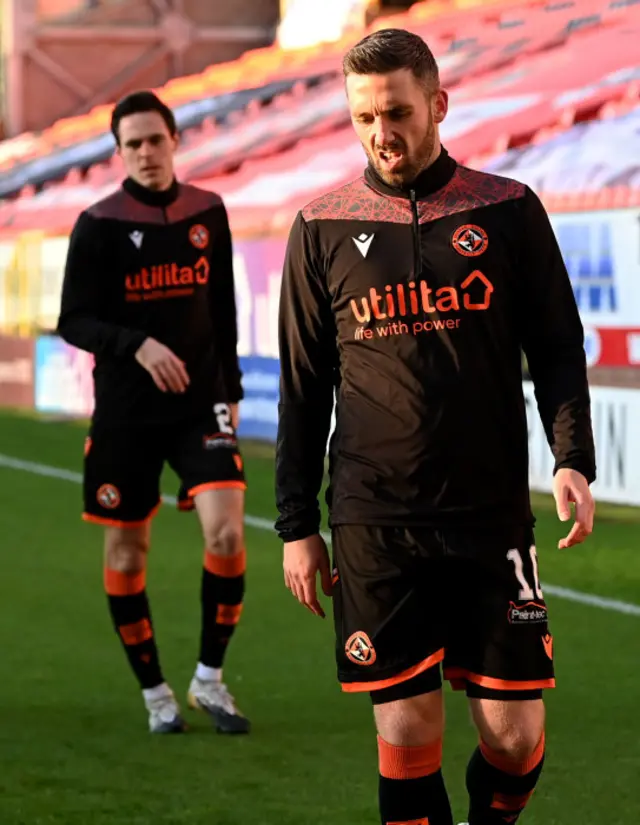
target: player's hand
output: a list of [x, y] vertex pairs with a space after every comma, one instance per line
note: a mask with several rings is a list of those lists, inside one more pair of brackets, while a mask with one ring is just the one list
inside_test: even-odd
[[135, 357], [142, 367], [148, 371], [156, 385], [163, 392], [181, 393], [185, 391], [190, 382], [185, 365], [169, 348], [149, 336], [136, 352]]
[[595, 503], [586, 479], [582, 474], [575, 470], [564, 468], [555, 473], [553, 484], [553, 492], [556, 503], [558, 516], [561, 521], [568, 521], [571, 517], [571, 503], [575, 504], [575, 521], [568, 535], [559, 541], [558, 546], [561, 550], [583, 542], [593, 530]]
[[329, 554], [325, 543], [321, 536], [317, 534], [301, 540], [285, 543], [283, 564], [285, 585], [289, 589], [302, 605], [306, 606], [310, 611], [321, 618], [325, 618], [325, 613], [317, 598], [316, 577], [320, 572], [323, 593], [330, 597], [332, 588]]
[[233, 428], [237, 432], [239, 424], [239, 403], [230, 403], [229, 406], [231, 421]]

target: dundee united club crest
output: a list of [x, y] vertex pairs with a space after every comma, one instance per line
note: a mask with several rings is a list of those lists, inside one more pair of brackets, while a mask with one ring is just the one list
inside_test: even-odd
[[345, 645], [345, 652], [348, 659], [355, 664], [362, 665], [372, 665], [376, 660], [376, 653], [372, 643], [367, 634], [361, 631], [357, 631], [350, 636]]
[[99, 489], [97, 493], [97, 500], [101, 506], [107, 509], [114, 509], [118, 507], [121, 500], [121, 496], [119, 491], [113, 484], [104, 484]]
[[468, 224], [460, 227], [455, 231], [452, 237], [452, 246], [458, 253], [466, 257], [475, 257], [484, 253], [488, 246], [488, 236], [485, 230], [476, 225]]
[[193, 225], [189, 232], [189, 238], [192, 244], [198, 249], [202, 250], [206, 248], [209, 242], [209, 232], [206, 227], [201, 224]]

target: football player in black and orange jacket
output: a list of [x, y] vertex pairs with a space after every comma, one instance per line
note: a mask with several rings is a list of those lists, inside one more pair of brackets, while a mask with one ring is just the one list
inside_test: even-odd
[[[555, 460], [554, 488], [560, 519], [569, 519], [571, 502], [576, 503], [575, 522], [561, 547], [582, 542], [592, 530], [595, 459], [582, 328], [569, 278], [548, 218], [537, 196], [525, 185], [460, 166], [441, 145], [439, 129], [449, 107], [433, 55], [420, 37], [402, 30], [380, 30], [356, 45], [343, 60], [352, 123], [370, 161], [362, 177], [311, 202], [298, 213], [289, 238], [280, 303], [281, 390], [277, 450], [277, 532], [284, 542], [284, 582], [301, 603], [323, 616], [316, 592], [316, 575], [333, 600], [338, 678], [344, 691], [367, 691], [374, 703], [379, 757], [379, 803], [382, 824], [451, 825], [452, 814], [441, 771], [443, 711], [441, 666], [452, 687], [466, 691], [480, 739], [467, 771], [470, 825], [514, 823], [532, 794], [542, 768], [545, 749], [543, 689], [554, 687], [553, 642], [539, 576], [529, 492], [527, 420], [522, 386], [521, 353], [526, 353], [541, 416]], [[328, 498], [333, 551], [332, 566], [321, 534], [318, 500], [335, 396], [335, 429], [331, 437]]]
[[178, 703], [161, 670], [146, 592], [146, 573], [151, 521], [161, 501], [159, 484], [164, 462], [168, 462], [180, 477], [179, 508], [196, 510], [201, 523], [205, 545], [201, 595], [202, 619], [199, 660], [188, 691], [188, 704], [210, 714], [218, 730], [232, 733], [249, 731], [249, 722], [238, 710], [221, 677], [225, 650], [242, 612], [246, 559], [243, 532], [245, 478], [236, 433], [242, 389], [238, 357], [231, 233], [224, 204], [217, 194], [177, 182], [172, 164], [178, 135], [173, 113], [151, 92], [138, 92], [122, 100], [112, 112], [112, 130], [128, 176], [117, 191], [79, 214], [70, 239], [57, 331], [68, 343], [94, 354], [95, 407], [85, 449], [83, 518], [105, 526], [105, 586], [113, 622], [144, 695], [151, 732], [172, 732], [186, 729]]

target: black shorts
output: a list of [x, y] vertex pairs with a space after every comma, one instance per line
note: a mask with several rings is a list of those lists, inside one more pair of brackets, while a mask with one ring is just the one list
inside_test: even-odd
[[106, 525], [131, 527], [144, 524], [155, 514], [161, 502], [160, 482], [165, 461], [175, 471], [181, 481], [176, 503], [180, 510], [192, 510], [194, 497], [203, 490], [229, 488], [245, 489], [246, 485], [242, 459], [235, 432], [231, 426], [228, 405], [215, 405], [216, 412], [199, 419], [176, 424], [130, 425], [123, 427], [92, 426], [85, 443], [84, 472], [84, 520]]
[[440, 665], [454, 690], [466, 690], [468, 695], [510, 699], [538, 697], [542, 689], [555, 687], [552, 641], [547, 622], [547, 608], [540, 588], [533, 530], [525, 526], [467, 531], [348, 525], [333, 527], [334, 581], [333, 600], [338, 678], [345, 692], [369, 691], [374, 701], [388, 701], [441, 687]]

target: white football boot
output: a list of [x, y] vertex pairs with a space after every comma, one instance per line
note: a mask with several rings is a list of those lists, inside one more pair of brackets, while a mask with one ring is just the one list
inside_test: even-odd
[[149, 729], [151, 733], [178, 733], [186, 730], [187, 726], [181, 715], [180, 708], [171, 689], [166, 684], [143, 693], [145, 705], [149, 714]]
[[188, 690], [188, 703], [190, 708], [206, 712], [211, 718], [218, 733], [233, 734], [248, 733], [250, 729], [250, 722], [236, 707], [234, 699], [229, 692], [224, 682], [215, 680], [202, 680], [194, 675]]

